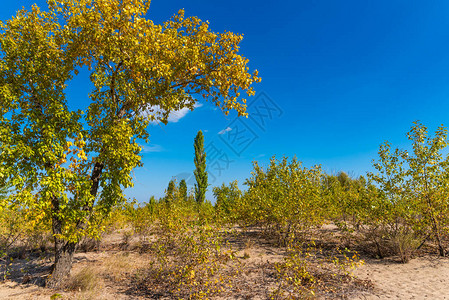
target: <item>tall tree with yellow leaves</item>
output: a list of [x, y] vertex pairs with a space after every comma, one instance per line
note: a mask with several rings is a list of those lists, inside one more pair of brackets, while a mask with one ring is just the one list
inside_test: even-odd
[[[241, 117], [246, 115], [246, 101], [240, 97], [241, 91], [253, 96], [252, 84], [260, 80], [256, 72], [248, 73], [248, 60], [238, 54], [238, 45], [243, 37], [230, 32], [214, 33], [208, 29], [208, 24], [195, 17], [185, 17], [183, 10], [163, 24], [157, 25], [145, 17], [151, 3], [147, 0], [48, 0], [48, 9], [42, 10], [36, 6], [29, 10], [22, 10], [9, 20], [0, 24], [0, 174], [14, 186], [14, 192], [8, 196], [9, 202], [16, 201], [29, 208], [35, 222], [46, 220], [51, 221], [55, 243], [55, 262], [52, 274], [46, 284], [55, 288], [70, 271], [75, 247], [82, 236], [98, 234], [101, 217], [124, 198], [123, 189], [133, 185], [131, 171], [141, 164], [140, 147], [136, 140], [140, 138], [148, 140], [147, 125], [152, 121], [159, 121], [166, 124], [170, 113], [186, 107], [193, 110], [199, 97], [213, 102], [226, 114], [231, 110], [236, 110]], [[65, 88], [81, 68], [88, 68], [93, 87], [89, 95], [92, 103], [83, 111], [71, 111], [65, 95]]]

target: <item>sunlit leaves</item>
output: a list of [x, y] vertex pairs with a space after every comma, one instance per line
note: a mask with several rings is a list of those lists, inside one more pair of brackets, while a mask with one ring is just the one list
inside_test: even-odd
[[437, 129], [434, 138], [428, 135], [427, 127], [416, 121], [407, 136], [412, 142], [412, 151], [396, 150], [392, 153], [390, 149], [390, 144], [386, 143], [379, 148], [379, 161], [373, 165], [379, 173], [369, 175], [372, 180], [377, 183], [384, 194], [384, 208], [380, 216], [382, 220], [387, 216], [391, 216], [392, 220], [403, 227], [409, 226], [414, 229], [416, 234], [431, 232], [439, 247], [440, 255], [445, 254], [441, 242], [441, 236], [448, 231], [449, 225], [448, 215], [449, 211], [448, 192], [449, 183], [448, 156], [443, 152], [447, 144], [447, 131], [442, 125]]
[[[251, 84], [260, 80], [255, 73], [249, 75], [247, 66], [248, 60], [238, 55], [238, 45], [243, 37], [229, 32], [219, 34], [208, 31], [208, 25], [195, 17], [186, 18], [182, 10], [169, 21], [161, 25], [156, 25], [139, 13], [141, 9], [148, 8], [148, 1], [126, 1], [98, 1], [86, 4], [86, 9], [80, 10], [77, 3], [71, 2], [61, 5], [61, 11], [70, 26], [77, 29], [73, 40], [83, 39], [82, 43], [74, 42], [71, 46], [72, 52], [80, 54], [88, 60], [82, 62], [96, 69], [96, 75], [116, 72], [115, 79], [117, 86], [122, 85], [119, 97], [128, 97], [129, 109], [142, 110], [154, 105], [159, 105], [163, 111], [177, 110], [186, 105], [192, 109], [195, 101], [190, 95], [200, 95], [216, 103], [226, 112], [234, 109], [244, 116], [245, 112], [245, 100], [239, 100], [240, 92], [246, 90], [249, 95], [254, 94]], [[166, 117], [163, 113], [160, 117], [162, 122], [166, 121]]]
[[251, 178], [247, 180], [245, 184], [249, 186], [248, 191], [242, 199], [242, 217], [248, 221], [276, 227], [285, 238], [295, 232], [321, 223], [323, 219], [320, 183], [321, 177], [321, 168], [317, 166], [310, 168], [303, 167], [299, 161], [295, 158], [290, 161], [285, 157], [279, 161], [274, 156], [270, 161], [268, 168], [264, 169], [255, 163]]
[[[182, 10], [167, 22], [157, 25], [145, 18], [151, 2], [142, 0], [48, 0], [49, 9], [45, 10], [34, 5], [30, 11], [20, 10], [14, 18], [0, 24], [0, 151], [2, 175], [14, 185], [17, 192], [13, 197], [35, 212], [39, 219], [54, 217], [64, 225], [58, 237], [76, 241], [84, 232], [92, 232], [97, 223], [95, 217], [99, 212], [103, 213], [125, 198], [122, 189], [133, 186], [132, 169], [141, 165], [140, 148], [136, 139], [148, 139], [146, 128], [150, 121], [158, 120], [166, 124], [170, 112], [186, 107], [192, 109], [201, 96], [221, 107], [223, 111], [236, 110], [240, 116], [246, 114], [246, 100], [240, 98], [241, 91], [253, 96], [252, 83], [261, 81], [256, 72], [249, 74], [247, 65], [249, 61], [237, 53], [242, 36], [228, 32], [216, 33], [209, 30], [209, 24], [194, 17], [186, 17]], [[94, 89], [88, 92], [91, 102], [84, 112], [70, 110], [63, 91], [74, 75], [78, 75], [83, 67], [87, 67]]]

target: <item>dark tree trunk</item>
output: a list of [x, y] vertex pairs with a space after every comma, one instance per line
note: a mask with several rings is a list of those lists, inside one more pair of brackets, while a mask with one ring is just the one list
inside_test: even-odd
[[445, 256], [445, 250], [442, 244], [439, 227], [437, 222], [433, 216], [432, 217], [433, 229], [435, 238], [437, 242], [438, 246], [439, 255], [443, 257]]
[[55, 288], [59, 287], [62, 282], [70, 273], [71, 268], [72, 264], [72, 260], [76, 246], [76, 243], [70, 243], [60, 238], [60, 236], [62, 233], [62, 222], [58, 214], [60, 211], [59, 202], [58, 198], [54, 197], [51, 199], [52, 205], [52, 210], [53, 214], [52, 221], [52, 227], [54, 236], [55, 246], [55, 264], [54, 262], [52, 273], [48, 279], [46, 285], [50, 288]]
[[[98, 190], [101, 174], [103, 170], [104, 165], [101, 163], [97, 162], [94, 166], [91, 177], [92, 185], [90, 192], [90, 194], [94, 197], [96, 197]], [[90, 206], [90, 210], [93, 206], [93, 205], [88, 205]]]
[[58, 288], [61, 284], [65, 278], [69, 276], [72, 265], [73, 256], [76, 248], [76, 243], [71, 242], [67, 242], [61, 239], [55, 238], [55, 262], [53, 266], [53, 270], [51, 275], [47, 281], [47, 287], [52, 288]]
[[444, 249], [440, 235], [440, 229], [438, 221], [433, 211], [433, 201], [431, 201], [431, 197], [427, 196], [427, 203], [431, 221], [431, 225], [434, 236], [437, 242], [438, 246], [439, 255], [443, 257], [445, 256], [445, 249]]
[[[77, 243], [65, 241], [65, 240], [58, 237], [62, 234], [62, 222], [58, 215], [60, 211], [59, 205], [59, 201], [55, 196], [52, 200], [52, 207], [53, 213], [52, 222], [52, 226], [55, 242], [55, 261], [51, 275], [48, 279], [46, 285], [50, 288], [58, 288], [66, 277], [69, 276], [72, 265], [73, 256], [76, 249]], [[91, 180], [92, 182], [92, 186], [90, 192], [93, 197], [97, 195], [100, 177], [103, 169], [103, 164], [99, 163], [96, 163], [92, 172]], [[89, 203], [83, 208], [86, 210], [91, 211], [93, 207], [93, 203]], [[81, 220], [76, 226], [82, 229], [85, 225]]]

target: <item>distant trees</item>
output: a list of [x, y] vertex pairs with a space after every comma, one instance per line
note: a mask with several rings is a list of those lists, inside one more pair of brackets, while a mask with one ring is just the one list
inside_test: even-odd
[[223, 183], [221, 187], [213, 187], [213, 193], [216, 200], [215, 207], [220, 214], [224, 216], [228, 216], [232, 219], [236, 217], [235, 207], [239, 202], [243, 194], [241, 190], [239, 189], [237, 180], [236, 180], [227, 185]]
[[187, 185], [185, 179], [182, 179], [179, 184], [178, 191], [179, 191], [179, 195], [182, 201], [187, 201]]
[[178, 185], [176, 179], [171, 179], [168, 184], [164, 197], [159, 200], [161, 201], [169, 205], [170, 205], [176, 202], [183, 202], [185, 203], [190, 202], [194, 203], [194, 192], [190, 191], [190, 193], [189, 193], [186, 181], [185, 179], [182, 179]]
[[206, 154], [204, 150], [204, 137], [201, 129], [197, 134], [195, 138], [194, 143], [195, 154], [194, 161], [196, 169], [195, 169], [194, 173], [196, 181], [195, 188], [195, 199], [198, 204], [204, 203], [205, 199], [205, 194], [207, 189], [208, 183], [208, 175], [206, 169]]
[[[200, 204], [204, 203], [205, 199], [205, 194], [207, 189], [208, 183], [208, 175], [206, 169], [206, 154], [204, 148], [204, 137], [201, 130], [199, 130], [194, 140], [194, 149], [195, 153], [194, 160], [195, 168], [194, 173], [196, 181], [195, 186], [193, 192], [194, 199], [196, 203]], [[177, 187], [175, 180], [173, 178], [169, 183], [167, 188], [165, 192], [164, 200], [167, 204], [171, 203], [175, 200], [187, 202], [189, 201], [191, 195], [188, 195], [187, 183], [185, 179], [182, 179]]]
[[164, 198], [166, 203], [169, 204], [173, 202], [175, 200], [177, 192], [176, 185], [174, 180], [170, 180], [166, 191], [165, 196]]
[[256, 161], [251, 176], [245, 183], [249, 188], [238, 205], [239, 217], [246, 222], [260, 225], [270, 230], [273, 234], [277, 235], [282, 243], [286, 242], [290, 237], [301, 231], [316, 225], [321, 224], [323, 218], [324, 206], [322, 201], [320, 184], [322, 177], [321, 167], [317, 166], [310, 168], [303, 167], [301, 163], [295, 158], [290, 160], [285, 156], [281, 161], [272, 156], [269, 166], [264, 170]]

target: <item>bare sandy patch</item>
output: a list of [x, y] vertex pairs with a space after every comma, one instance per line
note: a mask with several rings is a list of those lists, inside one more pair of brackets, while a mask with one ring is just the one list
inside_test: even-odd
[[368, 279], [372, 281], [375, 288], [374, 293], [370, 294], [363, 294], [355, 299], [449, 299], [449, 259], [436, 257], [418, 257], [405, 264], [398, 263], [386, 260], [380, 260], [368, 259], [364, 265], [355, 270], [354, 275], [361, 279]]

